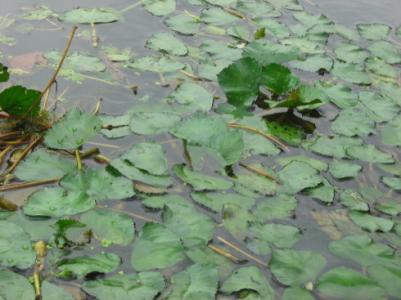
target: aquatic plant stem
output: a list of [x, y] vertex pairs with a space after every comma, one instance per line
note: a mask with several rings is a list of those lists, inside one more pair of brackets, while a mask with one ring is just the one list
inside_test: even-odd
[[228, 126], [232, 128], [242, 129], [253, 133], [258, 134], [262, 136], [276, 144], [284, 151], [289, 151], [288, 147], [282, 142], [275, 137], [260, 130], [256, 128], [250, 127], [245, 125], [234, 123], [228, 123]]
[[[39, 99], [43, 99], [42, 98], [45, 94], [51, 87], [56, 80], [58, 74], [64, 62], [72, 43], [75, 33], [78, 28], [77, 26], [73, 26], [73, 27], [70, 33], [67, 43], [60, 61], [59, 62], [55, 71], [50, 79], [48, 83], [42, 92]], [[44, 101], [46, 102], [43, 104], [44, 110], [45, 108], [46, 110], [48, 101]]]
[[41, 185], [54, 183], [60, 180], [62, 178], [60, 177], [56, 177], [58, 178], [54, 178], [41, 180], [28, 181], [24, 182], [11, 183], [0, 186], [0, 192], [3, 192], [8, 191], [21, 189], [33, 187]]
[[82, 165], [81, 156], [79, 150], [75, 150], [75, 155], [77, 167], [78, 171], [81, 171], [82, 169]]
[[220, 255], [221, 255], [231, 260], [236, 263], [239, 263], [240, 261], [241, 260], [230, 253], [221, 248], [216, 246], [212, 244], [209, 244], [208, 247], [209, 248]]
[[267, 264], [258, 258], [246, 252], [233, 244], [222, 237], [221, 236], [217, 236], [217, 238], [220, 242], [233, 249], [239, 253], [252, 260], [256, 262], [265, 267], [267, 267]]
[[36, 136], [30, 144], [29, 143], [27, 147], [25, 147], [21, 154], [6, 171], [2, 174], [1, 174], [0, 178], [2, 178], [9, 174], [13, 172], [18, 165], [33, 148], [41, 141], [43, 137], [41, 136]]
[[44, 259], [46, 255], [46, 245], [44, 241], [40, 240], [40, 241], [36, 242], [34, 246], [36, 257], [36, 262], [34, 268], [34, 272], [33, 277], [34, 281], [35, 299], [37, 300], [42, 299], [41, 287], [41, 283], [40, 274], [43, 269], [44, 265]]
[[120, 13], [124, 13], [137, 7], [141, 5], [144, 1], [145, 0], [141, 0], [137, 2], [130, 5], [125, 8], [120, 10]]
[[240, 162], [239, 165], [256, 174], [267, 178], [276, 182], [279, 182], [278, 178], [268, 173], [264, 170], [260, 168], [245, 164]]

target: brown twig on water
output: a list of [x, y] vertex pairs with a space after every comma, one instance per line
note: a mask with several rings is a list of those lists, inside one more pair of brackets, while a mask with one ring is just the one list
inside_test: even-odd
[[18, 210], [18, 206], [13, 202], [1, 196], [0, 197], [0, 208], [1, 208], [8, 211], [16, 211]]
[[265, 267], [267, 267], [267, 264], [263, 261], [249, 253], [248, 253], [220, 236], [215, 237], [222, 243], [248, 258], [256, 262]]
[[34, 246], [34, 248], [36, 256], [36, 262], [34, 268], [33, 281], [34, 279], [35, 300], [42, 300], [41, 283], [40, 274], [44, 267], [44, 262], [46, 254], [46, 245], [44, 241], [40, 240], [40, 241], [36, 242]]
[[204, 79], [194, 74], [184, 70], [180, 70], [181, 73], [192, 79], [196, 81], [203, 81]]
[[43, 137], [41, 136], [36, 136], [31, 143], [28, 144], [24, 149], [18, 158], [12, 164], [0, 177], [2, 178], [9, 174], [13, 172], [18, 165], [33, 148], [41, 141]]
[[209, 244], [208, 247], [209, 248], [220, 255], [221, 255], [231, 260], [236, 263], [240, 263], [240, 259], [236, 257], [230, 253], [223, 249], [212, 244]]
[[[43, 90], [39, 98], [40, 100], [46, 94], [56, 80], [58, 74], [62, 66], [70, 48], [76, 31], [78, 27], [74, 26], [71, 31], [65, 48], [60, 61], [59, 62], [56, 69], [45, 88]], [[47, 100], [43, 105], [44, 109], [46, 109], [47, 105]]]
[[276, 182], [279, 182], [278, 178], [270, 174], [266, 171], [260, 168], [250, 165], [245, 164], [240, 162], [239, 165], [256, 174], [267, 178]]
[[252, 133], [258, 134], [262, 136], [271, 141], [277, 145], [284, 151], [289, 151], [288, 147], [282, 142], [279, 139], [256, 128], [250, 127], [245, 125], [234, 123], [228, 123], [228, 126], [232, 128], [242, 129]]
[[12, 190], [16, 190], [33, 187], [41, 185], [49, 184], [54, 183], [60, 180], [61, 178], [62, 177], [58, 177], [56, 178], [47, 179], [41, 180], [36, 180], [32, 181], [18, 182], [6, 184], [0, 186], [0, 192], [10, 191]]
[[75, 150], [75, 157], [78, 171], [81, 171], [82, 169], [82, 165], [81, 156], [79, 150]]

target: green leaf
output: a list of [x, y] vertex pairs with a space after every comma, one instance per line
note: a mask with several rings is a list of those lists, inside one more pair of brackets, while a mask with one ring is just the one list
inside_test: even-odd
[[95, 237], [104, 245], [114, 244], [125, 245], [125, 246], [131, 243], [134, 238], [134, 224], [130, 216], [124, 214], [102, 209], [94, 209], [81, 215], [80, 219], [82, 223], [86, 224], [93, 232]]
[[401, 119], [400, 117], [396, 117], [396, 118], [383, 126], [381, 129], [381, 137], [384, 144], [394, 146], [401, 146]]
[[164, 22], [173, 30], [186, 35], [192, 35], [198, 33], [200, 29], [200, 22], [196, 19], [184, 13], [170, 17]]
[[229, 13], [224, 11], [223, 9], [216, 7], [210, 7], [212, 8], [205, 9], [203, 10], [200, 18], [205, 23], [217, 26], [225, 25], [233, 22], [237, 20], [238, 20], [238, 18]]
[[314, 187], [322, 182], [322, 177], [319, 175], [317, 170], [312, 167], [308, 164], [303, 162], [293, 161], [284, 167], [279, 173], [279, 177], [283, 185], [282, 189], [290, 193], [296, 193], [303, 190], [307, 188]]
[[198, 299], [211, 300], [215, 299], [215, 295], [217, 291], [218, 280], [218, 276], [217, 269], [209, 265], [194, 264], [185, 270], [173, 275], [171, 280], [173, 284], [171, 293], [167, 297], [168, 300], [187, 300]]
[[208, 190], [225, 190], [233, 186], [232, 182], [226, 179], [220, 177], [212, 176], [197, 172], [191, 171], [187, 166], [183, 165], [175, 165], [174, 170], [175, 174], [183, 181], [189, 184], [193, 187], [195, 191]]
[[256, 41], [251, 43], [244, 49], [243, 56], [246, 57], [250, 57], [256, 60], [260, 65], [264, 66], [273, 63], [279, 64], [294, 60], [299, 57], [299, 52], [297, 48], [291, 46], [287, 46], [279, 44], [274, 44], [270, 42], [262, 41]]
[[299, 80], [296, 76], [292, 75], [291, 71], [286, 67], [275, 63], [263, 66], [261, 83], [265, 85], [268, 89], [277, 95], [281, 95], [289, 92], [296, 88], [299, 84]]
[[2, 64], [0, 62], [0, 83], [3, 82], [7, 82], [9, 78], [8, 68]]
[[344, 43], [340, 45], [335, 49], [335, 53], [338, 59], [345, 62], [350, 63], [362, 63], [369, 57], [369, 53], [366, 51], [355, 45], [351, 44]]
[[384, 218], [373, 216], [369, 215], [371, 214], [355, 211], [353, 211], [349, 213], [349, 214], [352, 221], [359, 226], [371, 232], [381, 231], [382, 232], [386, 232], [390, 231], [393, 227], [394, 226], [394, 222], [390, 220]]
[[101, 168], [96, 169], [88, 169], [83, 172], [76, 174], [71, 173], [65, 177], [60, 181], [60, 185], [64, 187], [65, 189], [76, 192], [81, 192], [85, 193], [94, 199], [98, 201], [114, 199], [123, 199], [128, 198], [134, 195], [133, 185], [131, 181], [123, 177], [113, 175], [106, 170]]
[[346, 136], [333, 135], [335, 136], [322, 136], [316, 137], [309, 141], [305, 142], [304, 146], [305, 148], [322, 155], [331, 157], [342, 158], [347, 156], [346, 151], [347, 147], [360, 145], [364, 142], [358, 138], [344, 137]]
[[170, 176], [166, 175], [153, 175], [147, 172], [142, 170], [135, 167], [130, 163], [120, 158], [110, 161], [110, 165], [113, 170], [117, 170], [121, 174], [128, 178], [128, 179], [145, 183], [151, 185], [166, 187], [171, 185], [172, 183]]
[[48, 7], [44, 5], [42, 5], [38, 7], [35, 7], [32, 9], [23, 14], [23, 18], [26, 20], [44, 20], [50, 17], [57, 17], [59, 16]]
[[282, 297], [282, 300], [312, 300], [316, 299], [306, 290], [301, 288], [295, 287], [291, 287], [293, 288], [288, 288], [284, 290]]
[[173, 35], [174, 34], [166, 33], [160, 33], [153, 35], [146, 43], [146, 47], [158, 51], [177, 56], [183, 56], [187, 54], [188, 50], [184, 43]]
[[293, 196], [284, 194], [280, 194], [276, 196], [271, 198], [264, 198], [256, 207], [254, 211], [255, 217], [262, 222], [275, 219], [284, 219], [288, 218], [293, 215], [298, 206], [298, 202]]
[[206, 207], [214, 212], [219, 213], [222, 211], [224, 205], [229, 204], [236, 205], [242, 207], [242, 209], [250, 209], [254, 205], [255, 201], [253, 198], [244, 196], [239, 194], [220, 192], [195, 192], [190, 194], [194, 201], [202, 206]]
[[294, 61], [290, 62], [290, 66], [294, 68], [299, 69], [304, 71], [313, 72], [329, 71], [331, 70], [333, 65], [333, 61], [330, 57], [322, 55], [312, 55], [301, 61]]
[[100, 23], [109, 23], [118, 21], [121, 17], [118, 11], [112, 8], [78, 8], [67, 11], [61, 19], [65, 22], [71, 23], [90, 24], [95, 23], [93, 24]]
[[386, 122], [390, 121], [397, 116], [400, 110], [399, 106], [388, 98], [379, 96], [374, 93], [370, 92], [365, 92], [361, 91], [359, 94], [359, 98], [362, 105], [357, 106], [359, 109], [364, 110], [367, 116], [372, 120], [376, 122]]
[[374, 73], [374, 74], [384, 78], [394, 79], [394, 80], [398, 77], [398, 73], [399, 71], [392, 66], [388, 64], [382, 60], [378, 58], [368, 58], [365, 63], [366, 67], [368, 71]]
[[136, 112], [132, 114], [130, 125], [129, 125], [132, 132], [139, 134], [158, 134], [166, 132], [177, 124], [181, 117], [178, 114], [170, 112]]
[[290, 248], [294, 246], [301, 237], [301, 233], [299, 229], [293, 226], [287, 225], [270, 223], [266, 224], [258, 223], [252, 223], [249, 228], [249, 235], [252, 239], [256, 239], [260, 242], [270, 243], [279, 248]]
[[34, 264], [35, 260], [35, 253], [32, 248], [30, 237], [20, 226], [15, 224], [8, 221], [0, 221], [0, 265], [7, 267], [16, 267], [22, 269], [26, 269], [30, 267]]
[[396, 200], [383, 200], [377, 203], [376, 202], [375, 208], [379, 211], [392, 216], [396, 216], [401, 213], [401, 203], [400, 203]]
[[345, 109], [354, 106], [358, 103], [357, 95], [352, 90], [352, 89], [347, 86], [341, 84], [337, 84], [335, 85], [330, 85], [324, 88], [324, 91], [329, 98], [329, 100], [335, 104], [337, 106], [342, 109]]
[[34, 290], [28, 279], [23, 276], [5, 269], [0, 269], [0, 299], [9, 300], [15, 299], [22, 300], [30, 300], [35, 299], [35, 295]]
[[368, 268], [368, 275], [372, 278], [383, 287], [390, 296], [400, 299], [401, 291], [401, 269], [396, 267], [390, 266], [384, 266], [376, 265]]
[[107, 300], [115, 298], [120, 300], [143, 299], [152, 299], [165, 288], [165, 284], [163, 276], [157, 272], [139, 272], [141, 273], [119, 274], [110, 278], [87, 281], [84, 283], [83, 288], [86, 292], [100, 300]]
[[7, 221], [17, 224], [29, 235], [31, 240], [34, 241], [45, 240], [43, 241], [49, 240], [54, 236], [55, 230], [53, 226], [54, 224], [54, 220], [50, 219], [39, 218], [35, 218], [24, 215], [22, 211], [18, 211], [7, 218]]
[[375, 122], [369, 118], [365, 111], [362, 111], [356, 108], [349, 108], [342, 111], [332, 123], [331, 128], [335, 133], [340, 134], [351, 137], [354, 136], [365, 136], [374, 133]]
[[384, 291], [375, 281], [354, 270], [344, 267], [336, 267], [320, 277], [318, 285], [318, 290], [323, 296], [337, 299], [370, 300], [381, 299], [384, 295]]
[[242, 133], [238, 130], [229, 128], [224, 120], [217, 116], [209, 116], [198, 112], [175, 126], [170, 132], [177, 137], [185, 140], [191, 144], [208, 147], [217, 151], [224, 159], [227, 165], [230, 165], [238, 161], [241, 157], [244, 145], [242, 138]]
[[220, 289], [222, 292], [231, 294], [238, 292], [245, 291], [249, 292], [251, 296], [246, 298], [248, 299], [273, 300], [275, 296], [274, 297], [274, 292], [261, 270], [254, 266], [240, 268], [233, 272], [229, 278], [224, 281]]
[[391, 27], [387, 25], [383, 24], [376, 23], [372, 23], [370, 24], [357, 24], [357, 28], [360, 35], [364, 38], [370, 40], [375, 40], [386, 39], [391, 29]]
[[[104, 72], [106, 69], [106, 65], [97, 57], [89, 55], [85, 53], [75, 52], [67, 56], [63, 65], [64, 70], [74, 71], [79, 73], [82, 72]], [[49, 60], [52, 64], [57, 65], [60, 60], [62, 56], [62, 53], [57, 51], [51, 51], [44, 54], [45, 58]]]
[[[235, 182], [247, 188], [248, 189], [258, 193], [262, 195], [272, 195], [276, 192], [277, 186], [276, 182], [264, 176], [258, 175], [244, 168], [237, 172], [236, 171], [236, 175]], [[264, 171], [263, 165], [258, 164], [253, 166]], [[266, 172], [271, 173], [270, 170]]]
[[147, 56], [135, 59], [133, 62], [126, 65], [131, 68], [137, 69], [141, 71], [149, 71], [159, 73], [163, 73], [174, 72], [178, 70], [182, 69], [186, 66], [184, 64], [166, 56]]
[[356, 192], [351, 189], [345, 189], [340, 195], [340, 200], [343, 205], [351, 209], [351, 210], [364, 211], [369, 211], [369, 207], [367, 201], [365, 200], [361, 194]]
[[38, 149], [33, 152], [19, 164], [14, 173], [17, 178], [21, 180], [36, 180], [49, 179], [61, 177], [67, 174], [71, 173], [76, 170], [75, 162], [65, 156], [58, 153], [54, 152], [47, 151], [43, 149]]
[[147, 172], [153, 175], [165, 175], [168, 173], [168, 169], [167, 160], [163, 149], [160, 144], [152, 143], [140, 143], [135, 145], [129, 150], [120, 157], [130, 163], [137, 168]]
[[319, 171], [327, 171], [328, 167], [327, 163], [324, 162], [324, 161], [307, 156], [301, 155], [294, 155], [292, 156], [288, 156], [277, 159], [277, 163], [284, 167], [285, 166], [294, 161], [306, 163], [315, 169]]
[[163, 225], [154, 223], [146, 223], [143, 227], [138, 237], [134, 243], [131, 259], [131, 264], [135, 269], [140, 271], [158, 268], [161, 269], [173, 266], [185, 258], [184, 249], [179, 237], [176, 235]]
[[44, 300], [50, 300], [54, 299], [63, 300], [74, 300], [74, 298], [67, 290], [62, 287], [58, 286], [47, 281], [44, 281], [41, 286], [42, 298]]
[[88, 210], [95, 206], [95, 201], [84, 193], [81, 192], [67, 191], [61, 188], [45, 188], [31, 194], [28, 199], [26, 204], [23, 207], [24, 214], [31, 216], [38, 216], [59, 217], [77, 214]]
[[333, 177], [337, 179], [341, 179], [350, 178], [356, 177], [361, 170], [363, 170], [361, 166], [357, 164], [353, 164], [345, 161], [334, 160], [330, 163], [330, 167], [329, 170]]
[[308, 283], [312, 281], [312, 283], [326, 264], [325, 258], [316, 252], [291, 250], [274, 250], [272, 256], [270, 263], [270, 269], [277, 280], [281, 283], [288, 286], [296, 286]]
[[385, 185], [394, 190], [401, 190], [401, 179], [397, 177], [382, 177], [382, 181]]
[[58, 262], [57, 267], [59, 272], [57, 276], [64, 278], [76, 277], [80, 279], [91, 273], [95, 272], [100, 273], [109, 273], [114, 271], [120, 266], [121, 260], [119, 256], [113, 253], [104, 253], [91, 256], [82, 256], [71, 258], [64, 259]]
[[358, 159], [362, 161], [380, 163], [394, 163], [394, 159], [392, 155], [393, 154], [386, 153], [381, 151], [371, 144], [363, 144], [365, 145], [356, 146], [352, 146], [348, 148], [347, 147], [346, 153], [350, 156], [355, 159]]
[[249, 211], [241, 209], [242, 207], [238, 205], [234, 204], [224, 204], [222, 211], [222, 225], [230, 234], [234, 236], [237, 240], [244, 241], [247, 235], [248, 229], [248, 222], [252, 217], [249, 212]]
[[0, 93], [0, 109], [13, 116], [18, 117], [33, 117], [37, 116], [40, 110], [41, 92], [36, 90], [26, 88], [20, 85], [16, 85], [5, 89]]
[[367, 85], [371, 84], [371, 80], [361, 65], [357, 64], [349, 63], [344, 63], [337, 61], [336, 61], [333, 68], [332, 73], [333, 75], [338, 77], [343, 80], [351, 83], [363, 85]]
[[256, 99], [259, 93], [259, 88], [261, 72], [261, 68], [255, 60], [249, 57], [245, 57], [236, 61], [221, 71], [218, 75], [218, 81], [220, 86], [223, 90], [227, 98], [228, 102], [238, 108], [242, 108], [250, 106]]
[[156, 16], [164, 16], [169, 14], [176, 10], [176, 1], [174, 0], [145, 0], [143, 4], [146, 10], [152, 14]]
[[185, 82], [179, 86], [169, 97], [167, 102], [172, 102], [180, 104], [186, 106], [188, 111], [203, 111], [207, 112], [212, 108], [213, 102], [213, 95], [203, 87], [197, 84], [189, 82]]
[[400, 63], [401, 61], [401, 55], [397, 47], [391, 43], [386, 41], [379, 41], [372, 43], [368, 48], [368, 50], [375, 56], [379, 58], [380, 58], [387, 63], [392, 64]]
[[76, 149], [84, 144], [96, 135], [96, 133], [100, 131], [102, 123], [99, 118], [91, 114], [82, 112], [77, 109], [72, 109], [65, 114], [58, 122], [54, 124], [52, 128], [48, 130], [45, 136], [45, 143], [48, 147], [56, 149]]
[[340, 240], [331, 242], [329, 245], [329, 250], [334, 254], [340, 257], [352, 260], [364, 266], [380, 265], [385, 266], [401, 266], [401, 258], [395, 255], [395, 250], [383, 243], [376, 243], [367, 235], [350, 235]]
[[312, 188], [310, 188], [305, 191], [306, 195], [319, 200], [325, 203], [332, 203], [334, 199], [335, 194], [335, 190], [333, 186], [324, 178], [323, 178], [321, 183], [317, 186]]

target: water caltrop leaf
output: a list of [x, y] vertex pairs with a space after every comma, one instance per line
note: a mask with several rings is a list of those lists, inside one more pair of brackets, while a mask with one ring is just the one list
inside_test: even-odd
[[335, 53], [338, 59], [345, 62], [354, 63], [361, 63], [365, 61], [369, 56], [369, 53], [366, 51], [357, 46], [352, 44], [348, 44], [344, 43], [345, 44], [342, 44], [336, 48]]
[[47, 281], [44, 281], [41, 286], [42, 298], [44, 300], [50, 300], [54, 299], [63, 300], [74, 300], [74, 298], [67, 290], [62, 287], [58, 286]]
[[121, 17], [118, 11], [112, 8], [77, 8], [67, 11], [62, 17], [62, 21], [70, 23], [90, 24], [103, 23], [109, 23], [118, 21]]
[[334, 254], [340, 257], [349, 259], [359, 263], [363, 266], [381, 265], [384, 266], [401, 266], [401, 258], [395, 255], [395, 250], [385, 244], [375, 242], [367, 235], [349, 235], [340, 240], [331, 242], [328, 249]]
[[372, 278], [383, 287], [390, 296], [400, 299], [401, 291], [401, 270], [399, 267], [375, 265], [368, 268], [368, 275]]
[[138, 237], [134, 243], [131, 259], [131, 263], [134, 268], [139, 271], [147, 270], [156, 268], [161, 269], [173, 266], [185, 258], [184, 249], [179, 237], [163, 225], [154, 223], [146, 223], [143, 227]]
[[173, 35], [174, 34], [166, 33], [159, 33], [154, 35], [146, 42], [146, 46], [151, 49], [162, 52], [177, 56], [183, 56], [187, 54], [188, 50], [184, 43]]
[[313, 300], [316, 299], [312, 296], [310, 292], [305, 289], [297, 287], [292, 287], [284, 290], [282, 297], [282, 300]]
[[220, 290], [225, 293], [229, 293], [229, 294], [242, 291], [246, 291], [250, 293], [248, 299], [273, 300], [274, 298], [274, 292], [261, 270], [254, 266], [240, 268], [233, 272], [229, 278], [223, 282]]
[[[0, 221], [0, 266], [11, 267], [16, 267], [21, 269], [25, 269], [30, 267], [34, 264], [35, 260], [35, 253], [32, 248], [30, 237], [20, 226], [15, 224], [8, 221]], [[0, 280], [0, 287], [1, 285], [1, 278]], [[0, 291], [0, 296], [2, 293]]]
[[198, 299], [211, 300], [215, 299], [215, 295], [217, 291], [218, 279], [218, 273], [216, 268], [210, 265], [200, 264], [194, 264], [186, 269], [172, 276], [172, 289], [171, 293], [167, 297], [168, 300], [187, 300]]
[[272, 256], [270, 263], [270, 268], [273, 274], [277, 279], [281, 283], [288, 286], [296, 286], [308, 283], [309, 282], [313, 282], [317, 276], [326, 264], [326, 259], [318, 253], [309, 251], [287, 250], [274, 250]]
[[95, 206], [95, 201], [83, 192], [66, 191], [66, 190], [56, 187], [58, 188], [45, 188], [35, 192], [29, 196], [27, 202], [23, 207], [24, 214], [31, 216], [36, 216], [59, 217], [77, 214], [88, 210]]
[[164, 22], [173, 30], [186, 35], [192, 35], [198, 33], [200, 29], [200, 22], [196, 19], [184, 13], [170, 17]]
[[216, 116], [211, 116], [201, 113], [196, 113], [178, 124], [170, 130], [171, 133], [179, 138], [186, 140], [188, 143], [208, 147], [214, 149], [223, 157], [227, 165], [231, 165], [239, 160], [241, 157], [244, 145], [243, 144], [242, 133], [235, 129], [229, 128], [225, 121], [221, 118]]
[[178, 70], [182, 69], [186, 66], [184, 64], [169, 57], [165, 56], [147, 56], [140, 58], [136, 59], [131, 63], [126, 66], [143, 71], [149, 71], [159, 73], [163, 73], [174, 72]]
[[75, 162], [69, 158], [58, 153], [54, 152], [47, 151], [43, 149], [38, 149], [33, 152], [19, 164], [14, 173], [17, 178], [21, 180], [34, 180], [49, 179], [54, 178], [61, 177], [76, 170]]
[[176, 1], [174, 0], [145, 0], [143, 4], [146, 10], [150, 12], [152, 14], [156, 16], [164, 16], [169, 14], [176, 10]]
[[352, 221], [359, 226], [371, 232], [379, 231], [383, 232], [387, 232], [391, 230], [394, 226], [394, 222], [385, 218], [378, 217], [370, 215], [371, 214], [355, 211], [353, 211], [349, 214]]
[[229, 103], [237, 107], [246, 107], [251, 105], [255, 101], [259, 91], [260, 77], [262, 73], [259, 64], [253, 59], [249, 57], [245, 57], [236, 61], [221, 71], [218, 75], [218, 81], [220, 86], [226, 95], [228, 102]]
[[299, 84], [299, 80], [296, 76], [292, 75], [291, 71], [286, 67], [276, 63], [272, 63], [263, 67], [262, 72], [262, 78], [261, 83], [267, 87], [272, 92], [277, 95], [281, 95], [289, 92], [295, 88]]
[[48, 7], [44, 5], [41, 5], [41, 6], [33, 8], [34, 9], [27, 11], [28, 12], [24, 13], [23, 18], [26, 20], [44, 20], [50, 17], [55, 17], [59, 16]]
[[131, 164], [135, 167], [142, 170], [147, 172], [153, 175], [167, 175], [168, 169], [167, 160], [163, 149], [161, 145], [156, 143], [140, 143], [135, 145], [129, 150], [120, 157]]
[[134, 237], [134, 224], [131, 217], [124, 214], [102, 209], [94, 209], [81, 215], [80, 219], [82, 223], [86, 224], [93, 231], [95, 238], [101, 241], [102, 244], [107, 246], [111, 244], [127, 245], [131, 243]]
[[213, 102], [213, 95], [202, 86], [194, 83], [189, 82], [185, 82], [179, 86], [168, 98], [168, 102], [172, 102], [184, 105], [188, 108], [189, 111], [208, 111], [212, 108]]
[[378, 41], [373, 43], [368, 47], [368, 48], [371, 53], [377, 57], [381, 58], [381, 59], [387, 63], [391, 64], [400, 63], [401, 61], [401, 54], [397, 47], [391, 43], [386, 41]]
[[[28, 89], [24, 87], [19, 85], [15, 85], [5, 89], [0, 93], [0, 109], [11, 115], [15, 117], [33, 117], [37, 116], [40, 110], [40, 98], [41, 92], [33, 89]], [[6, 74], [2, 76], [6, 79]]]
[[5, 269], [0, 269], [0, 299], [9, 300], [13, 299], [26, 300], [31, 300], [35, 298], [34, 290], [28, 279], [21, 275]]
[[380, 163], [394, 163], [394, 159], [392, 155], [393, 154], [383, 152], [375, 147], [374, 145], [370, 144], [358, 146], [354, 146], [347, 148], [347, 154], [351, 157], [355, 159], [358, 159], [362, 161]]
[[363, 85], [367, 85], [371, 84], [371, 80], [361, 65], [357, 64], [349, 63], [345, 63], [337, 61], [334, 64], [333, 71], [332, 69], [332, 74], [338, 77], [343, 80], [347, 81], [351, 83], [359, 84]]
[[200, 19], [204, 22], [212, 25], [219, 26], [225, 25], [233, 22], [237, 20], [238, 18], [228, 13], [222, 9], [217, 7], [210, 7], [212, 8], [205, 9], [203, 10]]
[[[104, 72], [106, 69], [106, 65], [98, 57], [79, 52], [74, 52], [67, 56], [63, 65], [64, 66], [62, 70], [66, 72], [62, 74], [68, 78], [68, 73], [73, 74], [71, 75], [80, 77], [79, 72]], [[62, 56], [62, 53], [57, 51], [51, 51], [44, 54], [44, 57], [49, 60], [53, 64], [57, 65]]]
[[180, 179], [189, 184], [197, 191], [208, 190], [225, 190], [232, 187], [233, 183], [226, 179], [220, 177], [208, 175], [190, 170], [187, 166], [183, 165], [177, 165], [173, 168], [175, 173]]
[[261, 221], [264, 221], [276, 219], [285, 219], [295, 214], [294, 213], [297, 208], [298, 204], [297, 200], [293, 196], [282, 193], [278, 194], [278, 195], [271, 198], [266, 198], [261, 201], [256, 208], [254, 212], [257, 219]]
[[83, 288], [86, 292], [100, 300], [107, 300], [115, 298], [120, 300], [143, 299], [152, 299], [165, 288], [165, 284], [163, 276], [157, 272], [141, 272], [139, 273], [134, 273], [121, 275], [119, 274], [109, 278], [86, 281]]
[[312, 55], [301, 61], [294, 61], [290, 62], [290, 66], [304, 71], [315, 72], [326, 71], [330, 71], [332, 68], [333, 64], [333, 60], [329, 57], [322, 55]]
[[100, 131], [102, 124], [101, 120], [96, 116], [81, 111], [77, 109], [72, 109], [65, 114], [52, 128], [48, 130], [45, 136], [45, 143], [48, 147], [56, 149], [75, 149], [84, 144], [96, 135], [96, 133]]
[[136, 112], [132, 114], [131, 121], [129, 125], [132, 132], [139, 134], [157, 134], [161, 133], [166, 132], [180, 121], [180, 117], [178, 114], [170, 112]]
[[364, 38], [370, 40], [377, 40], [386, 39], [391, 29], [391, 27], [387, 25], [383, 24], [376, 23], [372, 23], [370, 24], [357, 24], [357, 28], [360, 35]]
[[104, 200], [129, 198], [135, 194], [132, 182], [126, 178], [121, 176], [115, 176], [106, 170], [101, 168], [97, 169], [91, 169], [93, 168], [77, 173], [71, 173], [63, 178], [60, 183], [65, 189], [76, 192], [81, 192], [85, 193], [89, 196], [98, 201]]
[[344, 267], [336, 267], [321, 276], [318, 283], [318, 291], [324, 296], [336, 299], [346, 299], [363, 300], [372, 299], [370, 300], [380, 299], [384, 296], [385, 292], [375, 281], [354, 270]]
[[59, 270], [58, 276], [64, 278], [69, 278], [73, 277], [82, 278], [89, 274], [94, 272], [103, 273], [107, 273], [115, 271], [121, 263], [121, 260], [119, 256], [113, 253], [104, 253], [91, 256], [82, 256], [71, 258], [63, 259], [57, 263], [58, 272]]
[[293, 161], [284, 167], [279, 173], [279, 177], [283, 184], [283, 189], [288, 192], [295, 193], [303, 190], [307, 188], [314, 187], [322, 182], [322, 177], [319, 175], [317, 170], [312, 167], [308, 164], [303, 162]]
[[252, 223], [249, 228], [249, 235], [252, 239], [256, 239], [262, 241], [273, 244], [275, 247], [282, 248], [290, 248], [298, 241], [301, 236], [301, 233], [299, 229], [293, 226], [287, 225], [270, 223], [266, 224], [258, 223]]
[[361, 165], [351, 163], [344, 161], [334, 160], [330, 163], [330, 166], [329, 170], [333, 177], [337, 179], [352, 178], [358, 175], [358, 174], [362, 169]]

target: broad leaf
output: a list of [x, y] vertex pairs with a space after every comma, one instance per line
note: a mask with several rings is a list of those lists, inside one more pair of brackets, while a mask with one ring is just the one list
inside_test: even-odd
[[178, 56], [182, 56], [187, 54], [188, 50], [184, 43], [173, 35], [169, 33], [159, 33], [154, 35], [147, 41], [146, 46], [151, 49], [158, 51], [164, 52], [169, 54]]
[[0, 109], [4, 111], [10, 115], [17, 117], [33, 117], [37, 116], [40, 110], [40, 100], [41, 92], [32, 89], [28, 89], [20, 85], [16, 85], [5, 89], [0, 93]]
[[34, 290], [28, 279], [23, 276], [8, 270], [0, 269], [0, 299], [9, 300], [15, 299], [22, 300], [30, 300], [35, 299], [35, 295]]

